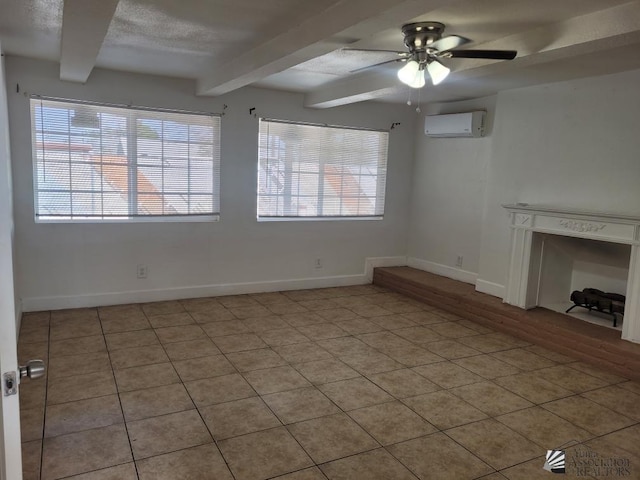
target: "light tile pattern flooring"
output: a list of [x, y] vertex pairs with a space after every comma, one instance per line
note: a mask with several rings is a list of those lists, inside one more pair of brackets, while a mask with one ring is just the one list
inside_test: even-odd
[[545, 451], [569, 442], [630, 459], [632, 479], [640, 477], [640, 385], [564, 356], [499, 333], [379, 287], [361, 286], [222, 297], [25, 314], [19, 342], [20, 361], [41, 357], [48, 362], [48, 378], [21, 384], [23, 459], [25, 479], [158, 480], [347, 479], [534, 479], [553, 476], [542, 469]]

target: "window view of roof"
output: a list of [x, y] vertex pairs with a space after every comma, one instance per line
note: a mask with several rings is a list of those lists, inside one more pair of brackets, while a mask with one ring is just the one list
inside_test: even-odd
[[36, 202], [36, 216], [41, 219], [123, 218], [152, 216], [217, 215], [219, 208], [219, 117], [204, 115], [154, 111], [96, 105], [75, 104], [50, 100], [32, 99], [32, 115]]
[[311, 125], [265, 120], [260, 121], [258, 192], [258, 217], [353, 217], [382, 216], [384, 212], [384, 202], [388, 140], [388, 132]]

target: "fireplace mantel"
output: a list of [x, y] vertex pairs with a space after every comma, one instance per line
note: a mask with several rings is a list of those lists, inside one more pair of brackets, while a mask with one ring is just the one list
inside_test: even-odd
[[602, 212], [593, 212], [555, 207], [523, 204], [502, 205], [512, 214], [512, 228], [521, 228], [541, 232], [628, 244], [640, 244], [640, 217], [629, 216]]
[[564, 208], [565, 207], [542, 205], [532, 205], [525, 203], [517, 203], [515, 204], [504, 204], [501, 206], [510, 211], [514, 211], [531, 212], [541, 214], [560, 214], [566, 216], [572, 216], [597, 220], [602, 219], [610, 219], [633, 223], [640, 223], [640, 216], [634, 216], [605, 212], [596, 212], [578, 209]]
[[640, 344], [640, 217], [600, 212], [592, 212], [558, 207], [518, 203], [502, 205], [511, 215], [511, 243], [509, 269], [504, 302], [527, 309], [536, 307], [542, 252], [541, 242], [534, 237], [535, 232], [603, 241], [631, 245], [631, 251], [622, 338]]

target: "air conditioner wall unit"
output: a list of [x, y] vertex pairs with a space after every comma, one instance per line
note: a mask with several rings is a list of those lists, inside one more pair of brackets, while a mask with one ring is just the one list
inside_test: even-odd
[[425, 134], [429, 137], [480, 137], [484, 136], [484, 125], [485, 111], [474, 111], [463, 113], [427, 116], [425, 118]]

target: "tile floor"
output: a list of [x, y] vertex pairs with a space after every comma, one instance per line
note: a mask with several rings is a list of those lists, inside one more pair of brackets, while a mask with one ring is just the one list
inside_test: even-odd
[[[25, 479], [249, 480], [275, 478], [294, 480], [337, 479], [533, 479], [554, 477], [542, 469], [546, 450], [567, 444], [569, 449], [589, 448], [600, 455], [629, 459], [628, 478], [640, 478], [640, 384], [502, 334], [374, 285], [234, 296], [24, 314], [19, 344], [20, 361], [42, 357], [48, 364], [47, 378], [21, 384], [22, 441]], [[602, 472], [591, 470], [583, 478], [597, 478]]]

